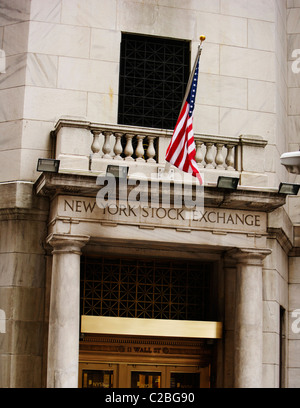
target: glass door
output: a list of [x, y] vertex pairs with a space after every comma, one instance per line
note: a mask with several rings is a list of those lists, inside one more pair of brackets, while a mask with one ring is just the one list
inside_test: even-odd
[[[166, 388], [165, 379], [165, 367], [156, 365], [143, 365], [127, 364], [126, 382], [126, 386], [124, 380], [123, 385], [124, 387], [133, 388]], [[122, 380], [120, 377], [120, 385]]]
[[200, 373], [175, 372], [170, 373], [170, 388], [199, 388], [200, 384]]
[[133, 365], [129, 364], [127, 367], [127, 371], [124, 377], [125, 382], [122, 382], [122, 378], [120, 376], [120, 386], [131, 388], [210, 388], [210, 367], [186, 366], [170, 366], [138, 365]]
[[131, 388], [161, 388], [161, 372], [156, 371], [150, 372], [152, 371], [132, 371], [131, 374]]
[[79, 387], [84, 388], [115, 388], [118, 386], [117, 381], [118, 365], [114, 364], [101, 364], [85, 363], [81, 363], [79, 370]]
[[184, 366], [171, 366], [166, 368], [166, 377], [167, 387], [174, 388], [210, 388], [210, 367]]

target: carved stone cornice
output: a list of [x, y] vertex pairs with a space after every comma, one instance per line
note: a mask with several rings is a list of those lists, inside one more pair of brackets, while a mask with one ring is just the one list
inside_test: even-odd
[[[271, 212], [285, 204], [286, 197], [274, 191], [268, 190], [258, 190], [246, 188], [241, 188], [233, 192], [222, 191], [213, 186], [204, 186], [204, 204], [208, 207], [214, 207], [254, 211]], [[81, 196], [96, 197], [99, 190], [100, 186], [96, 184], [97, 176], [61, 173], [56, 174], [50, 173], [42, 173], [34, 185], [36, 195], [47, 196], [52, 198], [58, 195], [70, 194]], [[160, 193], [164, 190], [165, 181], [157, 181]], [[174, 194], [174, 190], [175, 182], [169, 181], [170, 185], [171, 198]], [[128, 184], [127, 188], [128, 194], [137, 186]], [[192, 186], [193, 200], [196, 195], [196, 186]], [[150, 191], [151, 185], [151, 180], [148, 180], [148, 191]], [[117, 199], [118, 197], [118, 187], [117, 189]]]
[[285, 231], [281, 228], [270, 228], [269, 226], [268, 231], [268, 238], [271, 239], [277, 239], [280, 245], [287, 254], [288, 254], [293, 250], [293, 246], [290, 240]]

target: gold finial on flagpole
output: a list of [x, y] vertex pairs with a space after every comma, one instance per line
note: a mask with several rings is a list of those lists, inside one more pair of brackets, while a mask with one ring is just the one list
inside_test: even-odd
[[206, 36], [204, 35], [202, 35], [199, 37], [200, 43], [198, 47], [200, 55], [202, 51], [202, 43], [206, 40]]
[[202, 49], [202, 43], [206, 40], [206, 36], [204, 35], [202, 35], [199, 37], [200, 41], [200, 46]]

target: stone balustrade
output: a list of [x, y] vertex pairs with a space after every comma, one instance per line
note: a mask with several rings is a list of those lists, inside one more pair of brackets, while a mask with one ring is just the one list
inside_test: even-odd
[[[135, 161], [153, 163], [157, 162], [156, 157], [157, 144], [154, 143], [160, 137], [157, 135], [147, 135], [131, 133], [123, 133], [119, 131], [115, 132], [111, 131], [102, 131], [97, 129], [92, 131], [93, 137], [93, 141], [91, 145], [91, 150], [93, 153], [94, 157], [101, 157], [104, 159], [109, 159], [131, 161]], [[102, 135], [102, 144], [99, 140]]]
[[[158, 157], [158, 153], [160, 138], [159, 131], [157, 134], [123, 133], [119, 131], [104, 131], [98, 130], [92, 130], [93, 138], [91, 147], [94, 157], [101, 157], [104, 159], [109, 159], [141, 162], [154, 163], [163, 163]], [[195, 135], [196, 153], [195, 159], [198, 164], [199, 168], [236, 170], [235, 149], [239, 143], [239, 138], [231, 138], [230, 140], [220, 137], [212, 137], [201, 135]], [[102, 143], [99, 142], [102, 135]]]
[[[172, 135], [172, 130], [165, 130], [119, 125], [105, 125], [92, 123], [82, 120], [61, 119], [57, 123], [52, 134], [55, 140], [53, 156], [61, 161], [60, 170], [66, 172], [98, 172], [105, 171], [108, 163], [123, 163], [137, 171], [137, 166], [144, 165], [142, 172], [147, 172], [147, 168], [152, 173], [165, 164], [165, 153]], [[245, 172], [264, 173], [264, 148], [267, 142], [258, 136], [246, 135], [231, 137], [213, 135], [195, 134], [196, 154], [195, 158], [200, 171], [209, 172], [219, 170], [215, 173], [219, 175], [221, 170], [226, 174], [234, 172]]]

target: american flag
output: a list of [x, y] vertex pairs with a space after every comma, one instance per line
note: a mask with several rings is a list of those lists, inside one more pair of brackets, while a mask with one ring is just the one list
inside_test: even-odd
[[194, 139], [193, 124], [193, 114], [195, 102], [198, 79], [199, 63], [199, 55], [195, 71], [191, 84], [189, 92], [180, 113], [169, 145], [166, 154], [166, 161], [183, 171], [189, 173], [198, 178], [200, 184], [204, 184], [195, 160], [196, 151]]

